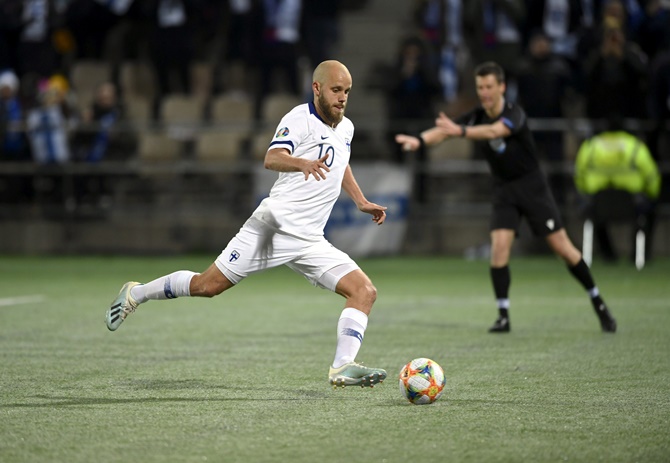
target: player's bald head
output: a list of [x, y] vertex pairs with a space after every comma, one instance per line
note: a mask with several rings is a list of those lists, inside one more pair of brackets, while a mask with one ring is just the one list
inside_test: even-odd
[[339, 78], [351, 81], [351, 75], [345, 65], [336, 60], [328, 60], [320, 63], [315, 69], [313, 73], [313, 82], [317, 82], [322, 85], [328, 82], [336, 80]]
[[352, 86], [352, 80], [351, 75], [346, 67], [340, 62], [333, 60], [328, 60], [319, 64], [314, 71], [312, 88], [314, 96], [314, 104], [321, 119], [333, 128], [343, 119], [349, 93]]

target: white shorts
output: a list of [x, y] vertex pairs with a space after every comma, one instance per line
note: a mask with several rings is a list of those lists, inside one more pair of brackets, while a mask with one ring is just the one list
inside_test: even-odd
[[234, 285], [250, 275], [274, 267], [285, 265], [306, 278], [313, 285], [334, 291], [339, 280], [344, 276], [360, 267], [346, 253], [336, 248], [323, 237], [318, 241], [308, 241], [283, 233], [252, 217], [248, 220], [215, 261], [217, 267]]

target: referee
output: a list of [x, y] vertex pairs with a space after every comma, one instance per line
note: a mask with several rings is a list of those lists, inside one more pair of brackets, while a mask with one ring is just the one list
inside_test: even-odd
[[566, 262], [569, 271], [587, 291], [603, 332], [616, 333], [617, 324], [608, 309], [579, 250], [573, 245], [565, 230], [556, 205], [535, 154], [535, 147], [524, 110], [516, 104], [505, 101], [505, 77], [503, 69], [496, 62], [484, 62], [475, 69], [476, 90], [481, 105], [453, 121], [442, 112], [437, 119], [435, 127], [425, 130], [417, 137], [404, 134], [396, 135], [395, 140], [407, 151], [416, 151], [454, 137], [464, 137], [475, 141], [476, 148], [487, 160], [494, 180], [493, 201], [493, 212], [490, 224], [491, 248], [490, 274], [498, 307], [499, 315], [489, 332], [496, 333], [505, 333], [511, 330], [509, 311], [510, 307], [509, 292], [511, 280], [509, 262], [513, 241], [518, 232], [521, 218], [525, 216], [535, 236], [543, 236], [551, 249]]

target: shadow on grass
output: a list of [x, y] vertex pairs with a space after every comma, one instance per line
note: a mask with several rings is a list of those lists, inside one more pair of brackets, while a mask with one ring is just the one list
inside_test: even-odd
[[[140, 398], [134, 397], [124, 397], [112, 398], [90, 397], [53, 396], [43, 394], [30, 397], [28, 399], [38, 399], [46, 402], [33, 402], [0, 404], [0, 409], [23, 408], [50, 408], [78, 406], [103, 405], [134, 404], [171, 403], [226, 402], [250, 401], [248, 396], [249, 388], [218, 386], [213, 387], [209, 386], [208, 388], [197, 388], [200, 392], [209, 389], [223, 389], [234, 393], [238, 391], [242, 396], [236, 397], [217, 396], [213, 397], [144, 397]], [[344, 396], [336, 397], [323, 392], [289, 389], [278, 389], [266, 389], [267, 395], [259, 394], [252, 400], [257, 401], [292, 402], [334, 400], [356, 400], [355, 396]]]
[[[41, 399], [50, 401], [43, 403], [20, 403], [0, 405], [0, 408], [47, 408], [94, 405], [140, 404], [163, 403], [178, 403], [211, 402], [244, 401], [249, 402], [249, 397], [219, 397], [213, 398], [209, 397], [193, 398], [182, 397], [144, 398], [82, 398], [60, 397], [35, 396], [34, 399]], [[300, 401], [311, 400], [309, 401], [332, 399], [332, 397], [324, 397], [320, 398], [312, 397], [295, 397], [293, 398], [255, 398], [254, 401]]]

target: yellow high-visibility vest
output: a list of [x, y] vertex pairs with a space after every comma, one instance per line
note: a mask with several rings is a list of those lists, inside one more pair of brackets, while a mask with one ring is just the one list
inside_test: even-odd
[[661, 178], [657, 165], [644, 142], [635, 136], [624, 131], [602, 132], [586, 140], [581, 145], [576, 158], [575, 175], [575, 183], [578, 190], [584, 194], [591, 195], [608, 188], [621, 189], [634, 194], [643, 193], [653, 200], [659, 196], [661, 184]]

